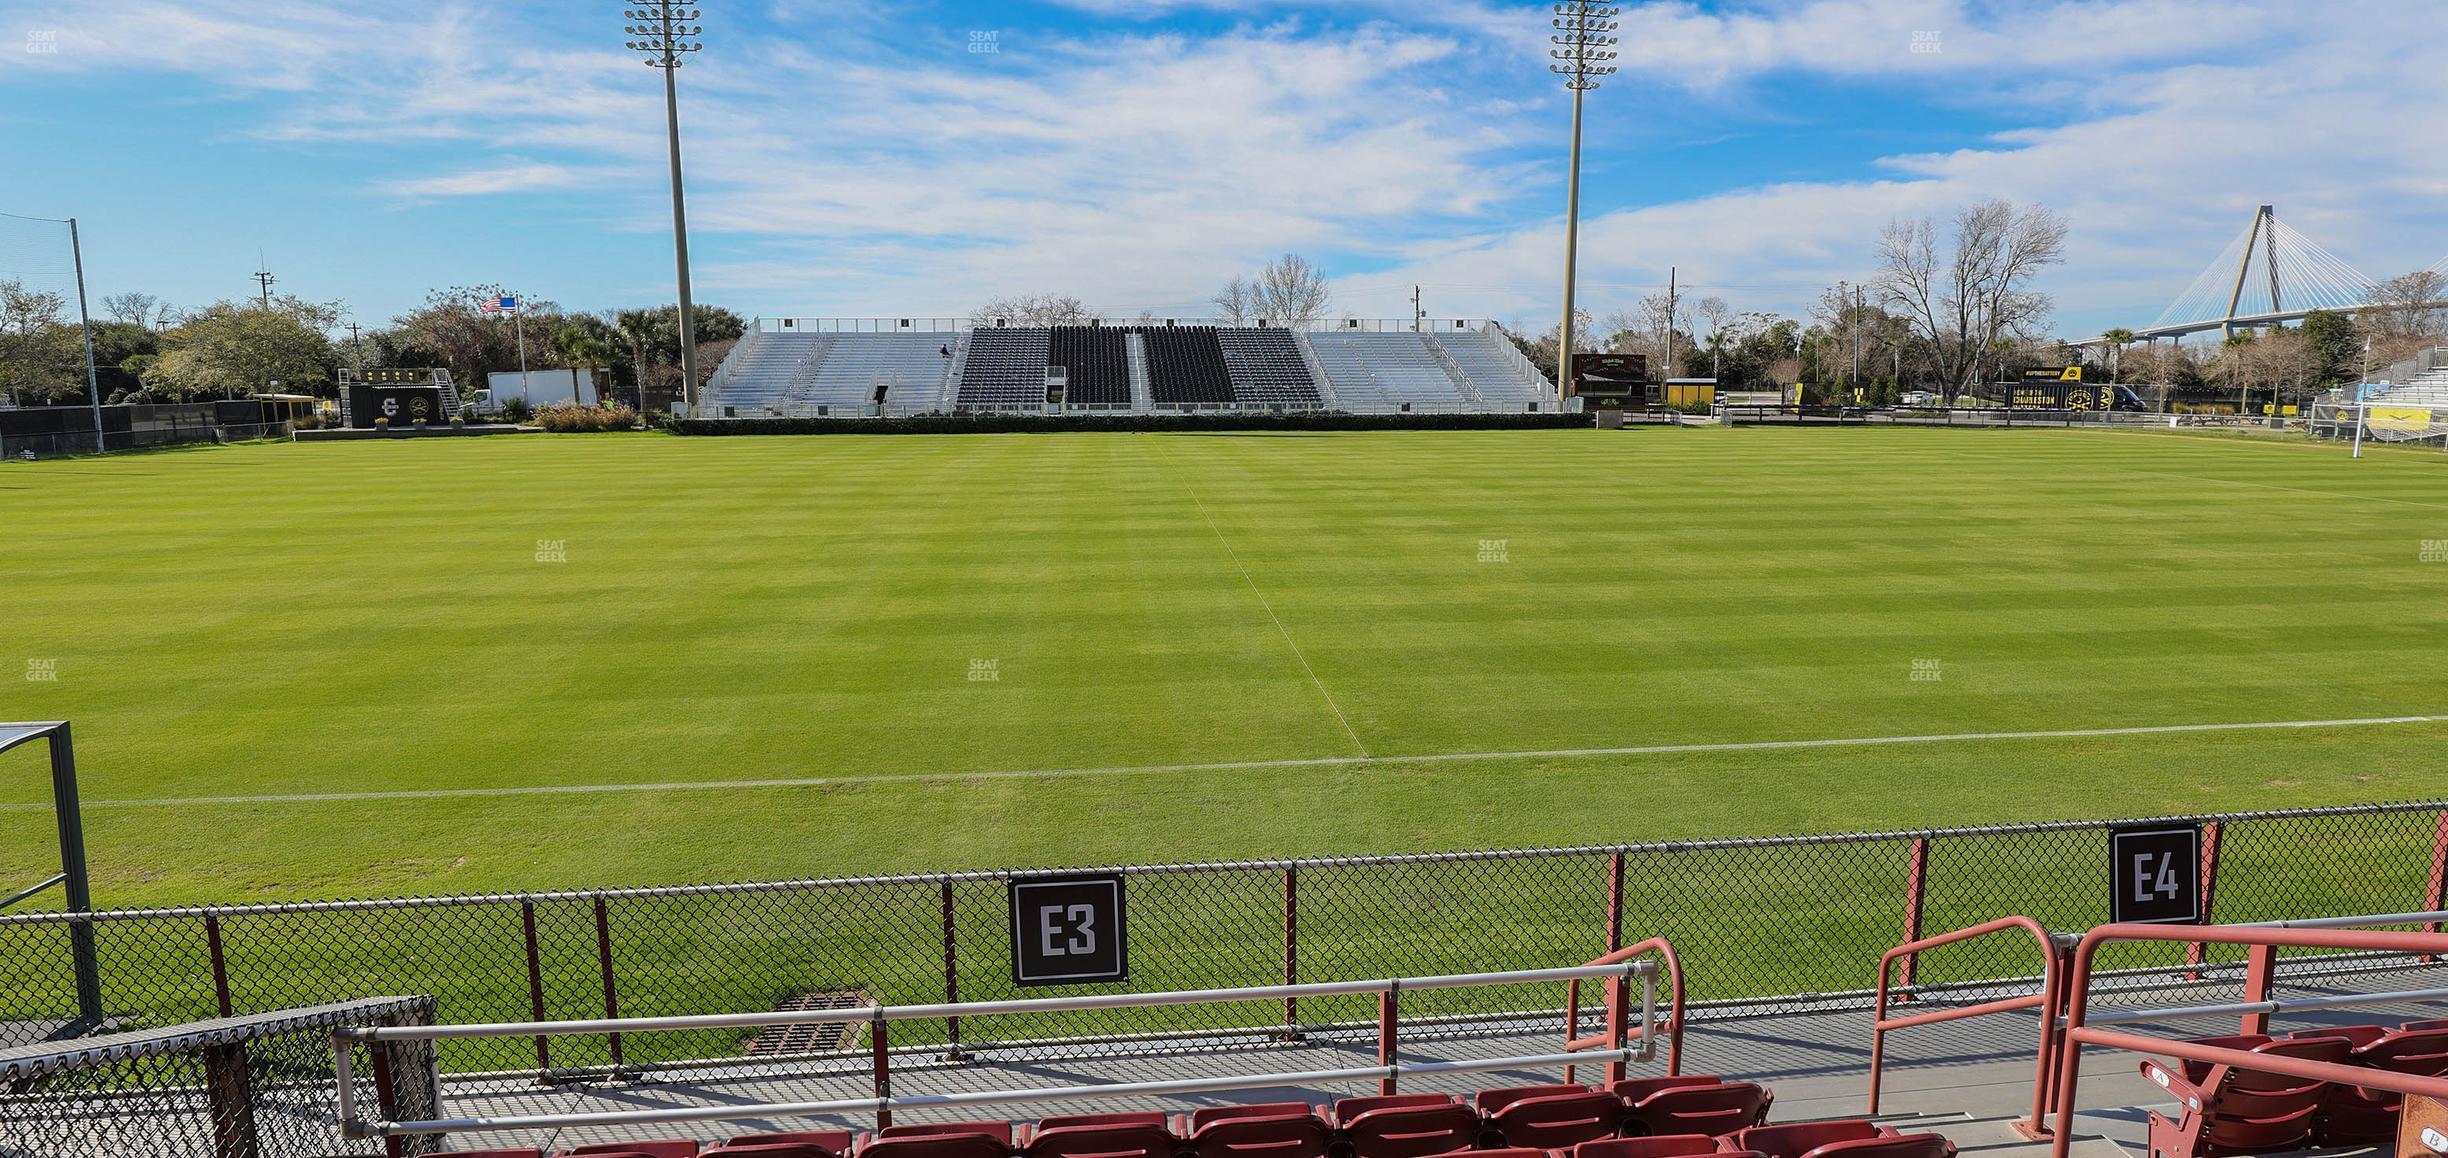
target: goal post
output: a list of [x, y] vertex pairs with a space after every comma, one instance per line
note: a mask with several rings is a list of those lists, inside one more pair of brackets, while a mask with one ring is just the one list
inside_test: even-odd
[[[0, 911], [55, 887], [63, 888], [64, 909], [72, 913], [92, 912], [92, 908], [70, 722], [62, 721], [0, 723], [0, 755], [37, 741], [47, 741], [60, 857], [59, 871], [48, 879], [14, 889], [0, 905]], [[67, 925], [80, 1021], [98, 1027], [104, 1020], [95, 933], [91, 922], [81, 921]]]

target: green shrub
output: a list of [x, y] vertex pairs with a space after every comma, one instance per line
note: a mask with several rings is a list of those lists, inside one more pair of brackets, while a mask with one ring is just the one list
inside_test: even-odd
[[534, 414], [535, 424], [550, 432], [590, 432], [623, 431], [635, 429], [638, 418], [637, 411], [618, 403], [592, 406], [558, 402], [540, 408]]

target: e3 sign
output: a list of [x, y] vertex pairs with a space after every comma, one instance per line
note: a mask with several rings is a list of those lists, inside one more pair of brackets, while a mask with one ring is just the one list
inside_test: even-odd
[[1022, 987], [1126, 980], [1128, 971], [1123, 877], [1117, 874], [1016, 878], [1009, 881], [1008, 894], [1012, 925], [1013, 981]]
[[2201, 919], [2201, 833], [2197, 824], [2118, 829], [2110, 834], [2112, 890], [2111, 920], [2120, 923], [2198, 923]]

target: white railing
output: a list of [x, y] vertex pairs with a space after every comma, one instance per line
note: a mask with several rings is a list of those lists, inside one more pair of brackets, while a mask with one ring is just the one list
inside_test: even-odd
[[[1205, 1093], [1279, 1086], [1374, 1080], [1389, 1094], [1400, 1077], [1652, 1060], [1660, 1030], [1680, 1020], [1679, 1006], [1661, 1023], [1657, 1007], [1657, 961], [1645, 958], [1611, 964], [1369, 980], [1145, 993], [1104, 994], [1000, 1001], [729, 1014], [456, 1024], [351, 1027], [332, 1034], [338, 1108], [345, 1137], [361, 1138], [855, 1114], [872, 1115], [885, 1126], [895, 1110]], [[815, 1024], [867, 1025], [874, 1068], [875, 1096], [786, 1103], [732, 1103], [637, 1111], [512, 1115], [399, 1121], [363, 1118], [356, 1088], [354, 1046], [371, 1043], [770, 1027]], [[1380, 999], [1379, 1056], [1385, 1065], [1134, 1083], [1089, 1084], [947, 1094], [891, 1095], [887, 1025], [898, 1021], [1291, 999], [1339, 995], [1375, 995]], [[1613, 1049], [1451, 1061], [1400, 1063], [1396, 1045], [1399, 995], [1404, 991], [1578, 981], [1606, 979], [1625, 987], [1636, 978], [1641, 988], [1639, 1022], [1632, 1026], [1617, 1018], [1607, 1029]], [[1616, 999], [1609, 1007], [1628, 1014], [1628, 1002]]]

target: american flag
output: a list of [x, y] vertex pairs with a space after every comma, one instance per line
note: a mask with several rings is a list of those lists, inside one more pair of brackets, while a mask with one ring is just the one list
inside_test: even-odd
[[498, 297], [487, 299], [480, 304], [480, 311], [484, 313], [514, 315], [518, 314], [518, 302], [514, 295], [503, 295]]

